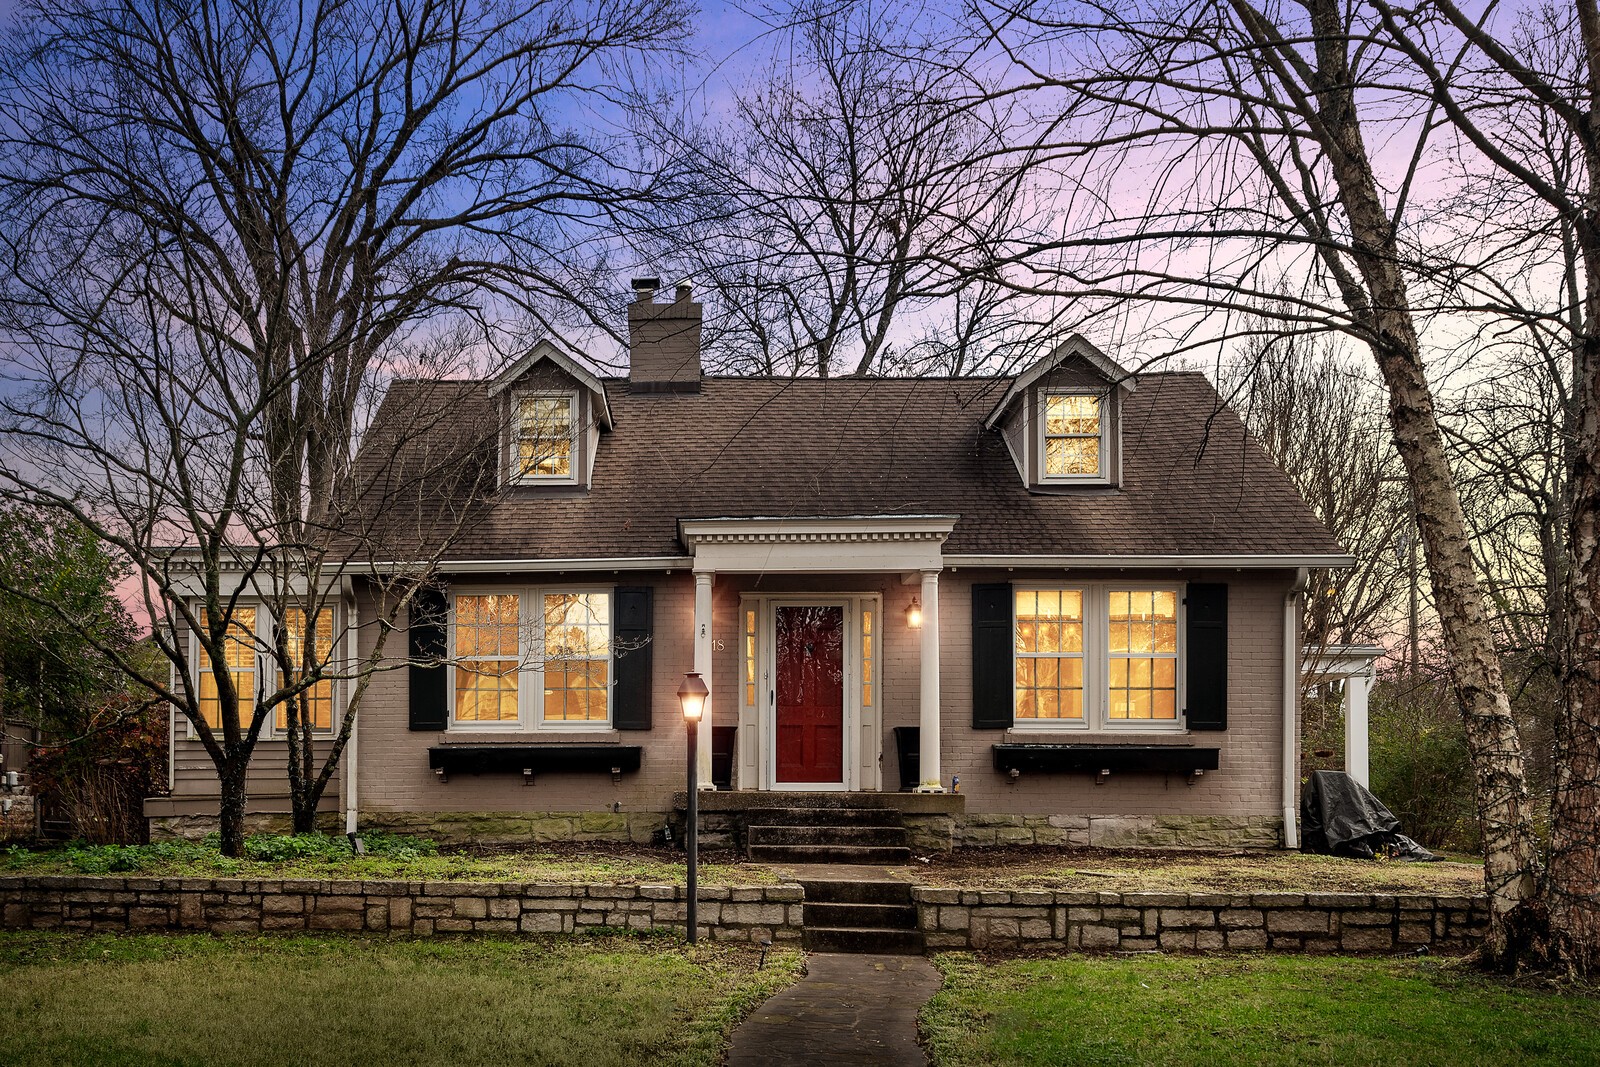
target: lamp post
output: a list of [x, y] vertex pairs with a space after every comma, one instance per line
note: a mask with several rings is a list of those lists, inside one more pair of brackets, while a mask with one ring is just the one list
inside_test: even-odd
[[698, 833], [698, 795], [697, 766], [698, 728], [710, 690], [697, 672], [688, 672], [677, 692], [687, 728], [687, 782], [688, 788], [686, 842], [687, 854], [687, 940], [691, 945], [697, 942], [697, 855]]

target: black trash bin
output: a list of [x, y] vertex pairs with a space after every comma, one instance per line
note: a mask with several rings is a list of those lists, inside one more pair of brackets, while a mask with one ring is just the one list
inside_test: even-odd
[[900, 775], [900, 791], [913, 791], [920, 783], [920, 726], [901, 726], [894, 728]]

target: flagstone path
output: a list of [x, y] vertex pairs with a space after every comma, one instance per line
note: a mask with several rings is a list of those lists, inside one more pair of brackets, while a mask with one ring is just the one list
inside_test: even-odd
[[809, 953], [806, 976], [787, 990], [771, 998], [735, 1031], [727, 1067], [868, 1067], [926, 1067], [926, 1057], [917, 1040], [917, 1012], [941, 985], [940, 973], [926, 958], [918, 956]]

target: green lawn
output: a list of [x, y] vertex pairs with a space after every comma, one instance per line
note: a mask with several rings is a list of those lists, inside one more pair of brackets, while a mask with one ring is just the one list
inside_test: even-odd
[[922, 1012], [922, 1026], [937, 1067], [968, 1065], [1096, 1065], [1357, 1065], [1465, 1067], [1512, 1065], [1600, 1064], [1600, 1000], [1596, 996], [1519, 987], [1474, 974], [1459, 962], [1298, 957], [1067, 957], [985, 963], [962, 953], [937, 957], [946, 984]]
[[197, 1065], [359, 1065], [453, 1067], [506, 1064], [717, 1064], [735, 1022], [767, 996], [794, 980], [801, 959], [797, 951], [773, 952], [760, 971], [756, 952], [713, 945], [691, 949], [667, 938], [434, 939], [417, 941], [330, 937], [95, 936], [0, 933], [0, 1065]]

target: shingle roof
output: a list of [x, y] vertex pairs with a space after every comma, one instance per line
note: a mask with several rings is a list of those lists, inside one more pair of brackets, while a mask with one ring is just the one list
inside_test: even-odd
[[[615, 429], [602, 435], [589, 491], [511, 488], [472, 506], [447, 557], [460, 560], [551, 559], [683, 556], [676, 525], [681, 518], [884, 515], [959, 515], [944, 554], [1237, 555], [1343, 554], [1340, 547], [1200, 373], [1170, 372], [1140, 375], [1138, 391], [1124, 396], [1122, 486], [1038, 494], [1025, 489], [1000, 436], [981, 425], [1012, 379], [840, 379], [706, 378], [699, 394], [630, 393], [625, 379], [607, 380]], [[383, 426], [405, 423], [408, 408], [450, 409], [449, 432], [491, 440], [495, 409], [482, 382], [403, 380], [391, 385], [359, 464], [370, 480], [382, 467], [421, 468], [402, 454], [425, 439], [419, 436], [390, 460]], [[396, 519], [417, 530], [416, 515]]]

